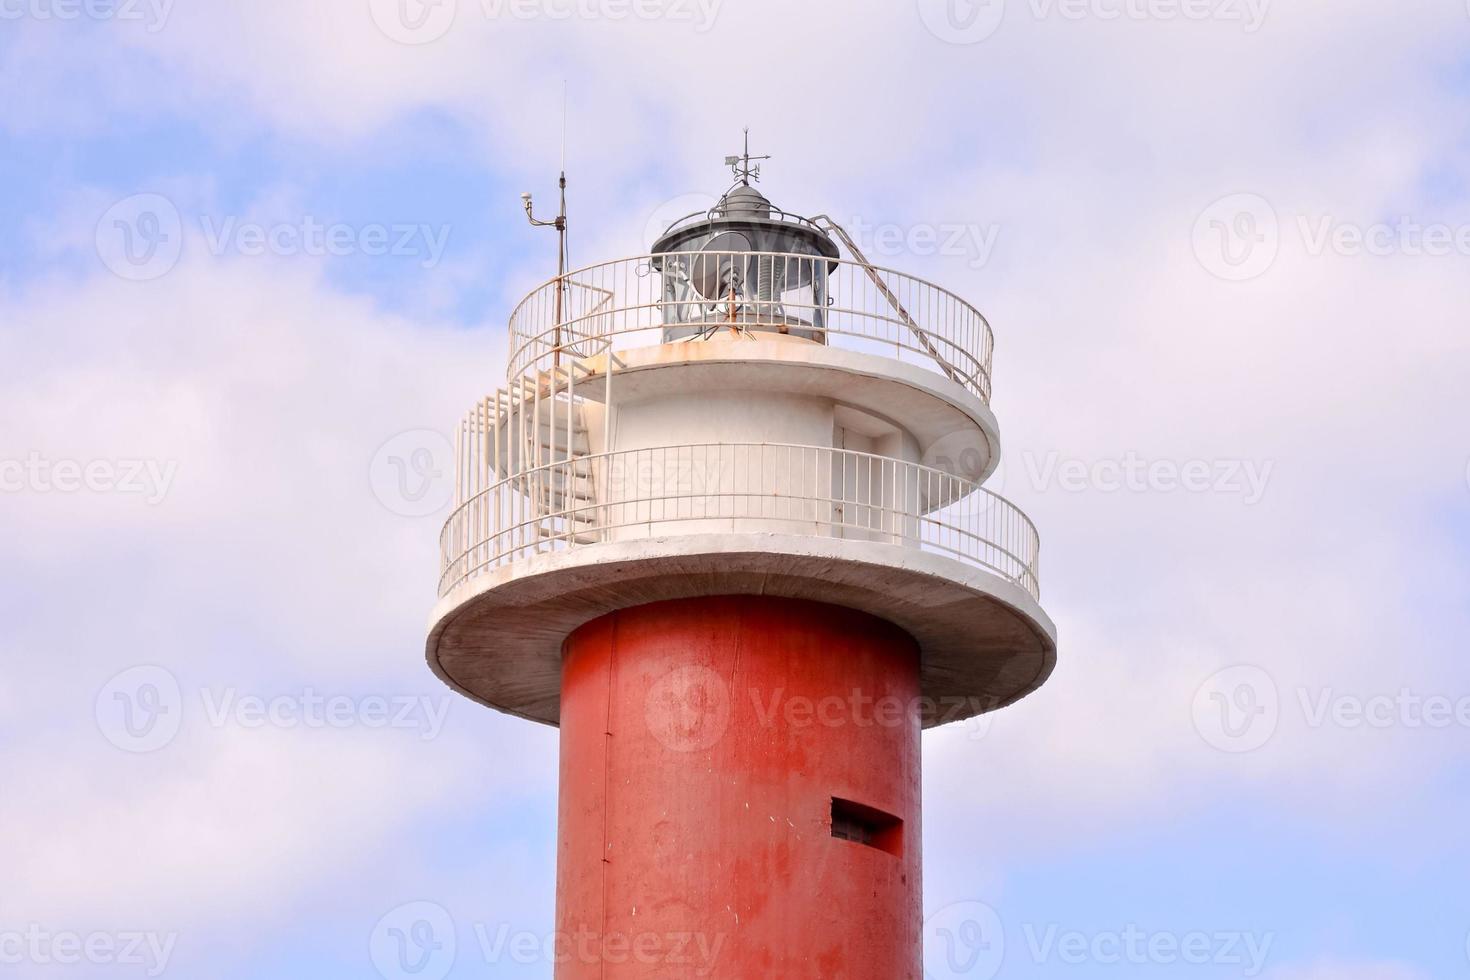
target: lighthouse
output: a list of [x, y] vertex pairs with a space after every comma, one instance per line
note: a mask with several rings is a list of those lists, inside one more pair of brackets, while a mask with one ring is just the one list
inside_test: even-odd
[[999, 427], [991, 408], [993, 331], [973, 305], [937, 284], [873, 264], [835, 220], [785, 211], [764, 195], [748, 148], [728, 161], [736, 181], [711, 209], [675, 221], [644, 255], [570, 269], [563, 248], [555, 277], [526, 296], [510, 315], [507, 384], [477, 403], [458, 424], [455, 506], [442, 531], [439, 594], [426, 642], [429, 667], [455, 691], [496, 710], [560, 729], [555, 952], [557, 980], [674, 978], [916, 980], [922, 976], [921, 731], [1003, 708], [1041, 687], [1056, 663], [1056, 629], [1040, 605], [1037, 530], [1023, 512], [982, 485], [1000, 463]]

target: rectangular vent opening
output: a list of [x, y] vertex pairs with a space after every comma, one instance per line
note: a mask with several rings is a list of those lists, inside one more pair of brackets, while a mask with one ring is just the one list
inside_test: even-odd
[[831, 829], [833, 837], [872, 847], [901, 857], [903, 848], [903, 822], [900, 818], [869, 806], [843, 799], [832, 798]]

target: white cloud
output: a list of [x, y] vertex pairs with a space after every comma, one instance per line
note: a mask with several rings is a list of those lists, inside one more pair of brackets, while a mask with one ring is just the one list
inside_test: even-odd
[[[423, 629], [434, 595], [436, 517], [402, 518], [375, 496], [370, 468], [381, 443], [415, 426], [447, 430], [466, 404], [496, 382], [498, 353], [480, 334], [412, 324], [324, 287], [315, 270], [288, 262], [196, 258], [153, 283], [128, 283], [104, 273], [70, 286], [45, 285], [0, 299], [4, 457], [83, 461], [144, 458], [176, 465], [177, 475], [161, 503], [122, 493], [8, 493], [0, 524], [9, 545], [6, 588], [26, 597], [6, 627], [4, 784], [17, 789], [0, 808], [0, 860], [10, 880], [0, 917], [20, 915], [60, 927], [147, 920], [164, 929], [206, 929], [220, 917], [290, 899], [324, 875], [360, 874], [363, 856], [404, 837], [409, 821], [498, 792], [508, 801], [551, 790], [556, 766], [545, 737], [451, 695], [422, 664]], [[203, 706], [203, 693], [429, 697], [448, 706], [446, 733], [429, 743], [418, 732], [214, 727]], [[179, 678], [189, 704], [184, 729], [174, 742], [154, 755], [134, 756], [116, 750], [96, 728], [93, 699], [110, 676], [137, 664], [160, 664]], [[467, 788], [463, 774], [476, 766], [470, 746], [484, 738], [526, 746]]]
[[156, 756], [126, 757], [97, 737], [94, 744], [71, 742], [63, 754], [28, 753], [33, 763], [6, 770], [7, 785], [26, 787], [26, 806], [0, 810], [0, 847], [11, 883], [0, 916], [17, 915], [58, 928], [91, 922], [184, 932], [219, 915], [240, 914], [281, 901], [322, 874], [340, 873], [390, 835], [403, 833], [407, 821], [433, 810], [457, 760], [447, 751], [415, 752], [410, 741], [262, 730], [258, 732], [222, 732], [182, 740]]
[[[353, 2], [180, 7], [160, 34], [74, 39], [32, 28], [19, 36], [1, 77], [21, 92], [0, 118], [19, 131], [96, 125], [98, 111], [62, 95], [83, 62], [134, 81], [107, 96], [113, 110], [197, 117], [224, 142], [255, 129], [339, 147], [372, 140], [406, 112], [446, 112], [472, 128], [497, 175], [541, 174], [554, 162], [561, 76], [572, 79], [574, 248], [584, 262], [635, 250], [658, 203], [693, 189], [720, 190], [718, 161], [749, 121], [759, 149], [776, 153], [765, 185], [781, 205], [906, 222], [985, 221], [1001, 226], [991, 265], [900, 256], [895, 260], [978, 301], [997, 329], [996, 400], [1010, 455], [1007, 491], [1032, 513], [1044, 535], [1043, 589], [1062, 630], [1061, 668], [1046, 690], [999, 716], [979, 742], [963, 727], [928, 738], [927, 773], [948, 788], [931, 827], [958, 840], [979, 815], [1009, 839], [1039, 846], [1063, 833], [1082, 847], [1120, 825], [1240, 800], [1342, 799], [1342, 827], [1412, 809], [1464, 734], [1310, 729], [1296, 712], [1262, 750], [1234, 757], [1207, 747], [1192, 726], [1191, 702], [1206, 677], [1233, 663], [1259, 663], [1284, 691], [1457, 693], [1451, 646], [1464, 636], [1464, 565], [1439, 526], [1413, 515], [1465, 505], [1463, 402], [1467, 260], [1312, 258], [1295, 235], [1295, 217], [1456, 219], [1421, 186], [1433, 167], [1462, 159], [1436, 72], [1470, 28], [1461, 11], [1354, 3], [1277, 3], [1258, 34], [1187, 24], [1040, 23], [1013, 15], [992, 40], [968, 49], [937, 44], [908, 5], [729, 4], [714, 35], [694, 36], [674, 25], [500, 24], [469, 16], [439, 43], [394, 45]], [[142, 286], [106, 277], [35, 287], [0, 299], [0, 395], [11, 441], [72, 457], [139, 454], [180, 463], [165, 509], [131, 500], [36, 497], [0, 517], [37, 582], [108, 581], [107, 617], [76, 617], [77, 592], [47, 596], [18, 639], [54, 655], [24, 662], [20, 677], [61, 687], [78, 671], [91, 689], [147, 651], [182, 667], [202, 641], [200, 673], [225, 665], [254, 675], [349, 670], [401, 686], [425, 678], [416, 647], [432, 590], [434, 521], [400, 519], [374, 500], [366, 469], [381, 443], [406, 428], [444, 428], [501, 379], [502, 325], [469, 332], [397, 318], [327, 288], [303, 262], [186, 261], [170, 276]], [[1259, 505], [1220, 495], [1069, 493], [1026, 485], [1024, 452], [1092, 461], [1122, 455], [1272, 461], [1272, 481]], [[318, 816], [327, 828], [351, 820], [370, 750], [358, 745], [308, 751], [286, 739], [196, 748], [199, 770], [241, 768], [253, 789], [292, 814], [313, 783], [342, 804]], [[1261, 279], [1231, 284], [1211, 277], [1191, 252], [1191, 227], [1209, 202], [1242, 190], [1267, 197], [1283, 220], [1282, 254]], [[89, 818], [75, 828], [94, 855], [141, 834], [145, 862], [167, 839], [142, 825], [152, 805], [108, 776], [96, 804], [120, 806], [120, 822]], [[218, 774], [199, 784], [160, 771], [171, 832], [220, 821]], [[28, 824], [55, 860], [45, 828], [100, 770], [73, 766]], [[455, 788], [403, 749], [383, 760], [381, 781], [416, 780], [427, 798]], [[1321, 966], [1281, 972], [1276, 980], [1408, 980], [1407, 968]], [[289, 862], [304, 838], [274, 817], [255, 827], [219, 823]], [[82, 219], [41, 231], [54, 253], [91, 247]], [[403, 809], [346, 836], [340, 854], [406, 819]], [[168, 877], [147, 864], [118, 864], [154, 898]], [[734, 78], [710, 59], [733, 51], [756, 66]], [[77, 877], [30, 898], [62, 907]], [[221, 650], [233, 630], [260, 655]], [[1432, 828], [1401, 846], [1434, 846]], [[259, 774], [286, 764], [280, 787]], [[262, 878], [249, 891], [289, 886]]]

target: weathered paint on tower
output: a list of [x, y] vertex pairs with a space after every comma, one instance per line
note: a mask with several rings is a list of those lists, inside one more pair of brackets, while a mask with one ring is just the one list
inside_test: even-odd
[[1056, 630], [1039, 604], [1039, 535], [1018, 508], [981, 486], [999, 462], [999, 428], [990, 409], [992, 329], [975, 308], [940, 286], [871, 264], [836, 223], [784, 213], [748, 184], [758, 171], [747, 156], [733, 160], [739, 181], [714, 209], [676, 222], [647, 255], [571, 270], [531, 293], [512, 313], [508, 386], [475, 406], [458, 427], [457, 506], [442, 531], [440, 594], [426, 647], [431, 668], [453, 688], [487, 706], [561, 728], [556, 967], [557, 980], [697, 977], [904, 980], [921, 976], [920, 730], [1004, 707], [1042, 686], [1056, 663]]

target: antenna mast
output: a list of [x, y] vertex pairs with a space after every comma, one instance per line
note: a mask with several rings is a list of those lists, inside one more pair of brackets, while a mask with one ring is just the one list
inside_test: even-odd
[[526, 214], [531, 225], [537, 227], [554, 227], [558, 233], [558, 262], [557, 285], [555, 296], [555, 319], [553, 364], [559, 367], [561, 352], [561, 333], [563, 321], [564, 297], [567, 288], [566, 275], [569, 258], [567, 244], [566, 151], [567, 112], [566, 84], [564, 80], [563, 93], [563, 110], [561, 152], [561, 166], [558, 184], [560, 197], [558, 214], [553, 220], [541, 220], [534, 217], [532, 194], [526, 191], [521, 196]]

